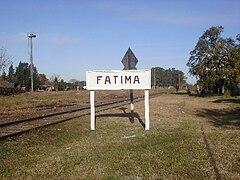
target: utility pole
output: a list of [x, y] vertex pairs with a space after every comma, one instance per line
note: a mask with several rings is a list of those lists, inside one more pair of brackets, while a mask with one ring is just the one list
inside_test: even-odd
[[34, 64], [33, 66], [33, 61], [32, 48], [33, 50], [32, 42], [32, 38], [36, 38], [36, 35], [32, 33], [31, 33], [27, 35], [29, 36], [28, 37], [30, 42], [30, 61], [31, 65], [30, 63], [30, 69], [31, 83], [31, 92], [34, 92], [34, 87], [33, 84], [34, 86], [33, 81], [33, 70]]

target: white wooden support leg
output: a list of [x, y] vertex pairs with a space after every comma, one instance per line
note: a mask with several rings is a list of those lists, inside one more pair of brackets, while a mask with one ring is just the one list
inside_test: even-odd
[[150, 123], [149, 114], [149, 90], [145, 90], [145, 130], [149, 130]]
[[94, 105], [95, 97], [94, 99], [95, 92], [94, 91], [90, 91], [90, 98], [91, 112], [91, 120], [90, 118], [91, 123], [90, 121], [91, 130], [95, 130], [95, 103]]

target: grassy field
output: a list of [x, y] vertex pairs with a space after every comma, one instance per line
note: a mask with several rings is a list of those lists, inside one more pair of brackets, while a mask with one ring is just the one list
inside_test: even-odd
[[[129, 106], [114, 109], [98, 113], [96, 119], [96, 131], [89, 131], [90, 121], [89, 115], [87, 116], [45, 128], [37, 129], [16, 137], [11, 138], [0, 142], [0, 179], [124, 179], [128, 180], [135, 179], [214, 179], [218, 178], [225, 179], [240, 179], [240, 98], [224, 97], [206, 97], [202, 98], [180, 94], [165, 94], [150, 100], [150, 130], [145, 132], [142, 123], [144, 120], [144, 102], [139, 102], [135, 104], [135, 113], [134, 123], [130, 122], [129, 118], [127, 114], [131, 110]], [[55, 101], [69, 99], [68, 94], [64, 94]], [[74, 102], [74, 98], [68, 102]]]

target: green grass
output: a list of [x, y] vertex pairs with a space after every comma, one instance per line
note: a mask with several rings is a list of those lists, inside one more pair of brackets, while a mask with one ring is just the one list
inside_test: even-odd
[[67, 178], [74, 179], [78, 177], [81, 179], [135, 179], [140, 176], [143, 179], [153, 179], [158, 178], [163, 179], [171, 177], [182, 179], [198, 179], [205, 176], [204, 167], [207, 171], [208, 160], [199, 141], [200, 137], [196, 132], [196, 126], [188, 121], [181, 124], [182, 125], [173, 131], [167, 131], [163, 129], [158, 129], [153, 132], [146, 132], [141, 128], [129, 128], [124, 125], [119, 125], [116, 127], [114, 123], [109, 123], [105, 129], [100, 129], [93, 132], [84, 132], [80, 131], [89, 123], [84, 119], [80, 120], [85, 122], [82, 124], [79, 119], [72, 124], [67, 123], [53, 127], [37, 130], [11, 141], [6, 141], [1, 146], [1, 173], [2, 179], [15, 179], [19, 177], [23, 179], [29, 178], [34, 179], [50, 179], [59, 178], [63, 179]]
[[[151, 116], [150, 131], [145, 131], [137, 120], [132, 125], [127, 117], [117, 117], [105, 116], [97, 117], [97, 125], [95, 131], [89, 131], [89, 116], [87, 116], [52, 126], [31, 131], [22, 135], [11, 138], [0, 142], [0, 178], [3, 179], [217, 179], [208, 154], [201, 129], [203, 127], [214, 158], [222, 179], [238, 179], [240, 176], [239, 165], [240, 167], [240, 155], [239, 151], [240, 145], [240, 132], [238, 126], [234, 125], [224, 126], [216, 126], [210, 122], [211, 118], [199, 116], [199, 108], [219, 109], [219, 111], [229, 106], [224, 102], [215, 102], [212, 99], [173, 95], [165, 95], [151, 100]], [[134, 106], [140, 117], [144, 117], [142, 101]], [[118, 109], [103, 112], [103, 114], [117, 114], [122, 111]], [[239, 105], [235, 103], [234, 107]]]

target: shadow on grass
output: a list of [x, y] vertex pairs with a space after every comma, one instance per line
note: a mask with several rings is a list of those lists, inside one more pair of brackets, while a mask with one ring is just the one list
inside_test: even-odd
[[227, 103], [240, 104], [240, 99], [234, 99], [229, 98], [225, 99], [219, 99], [212, 102], [216, 103]]
[[181, 95], [188, 95], [188, 93], [186, 92], [173, 92], [170, 94]]
[[145, 128], [145, 124], [139, 115], [139, 114], [133, 111], [132, 111], [129, 113], [126, 112], [126, 109], [128, 108], [118, 108], [124, 112], [122, 113], [106, 114], [104, 114], [96, 115], [96, 119], [98, 117], [126, 117], [130, 119], [128, 120], [132, 123], [134, 123], [134, 118], [137, 118], [139, 122], [143, 127], [144, 128]]
[[190, 93], [186, 91], [187, 92], [173, 92], [170, 94], [179, 95], [185, 95], [197, 97], [206, 97], [219, 96], [219, 95], [214, 94], [210, 93], [212, 94], [208, 93], [210, 94], [199, 94], [195, 92], [192, 92]]
[[208, 119], [209, 122], [213, 123], [214, 126], [219, 127], [223, 126], [228, 125], [239, 127], [240, 127], [240, 108], [235, 108], [237, 109], [220, 109], [222, 110], [216, 109], [203, 109], [199, 111], [198, 110], [197, 116], [203, 117]]

